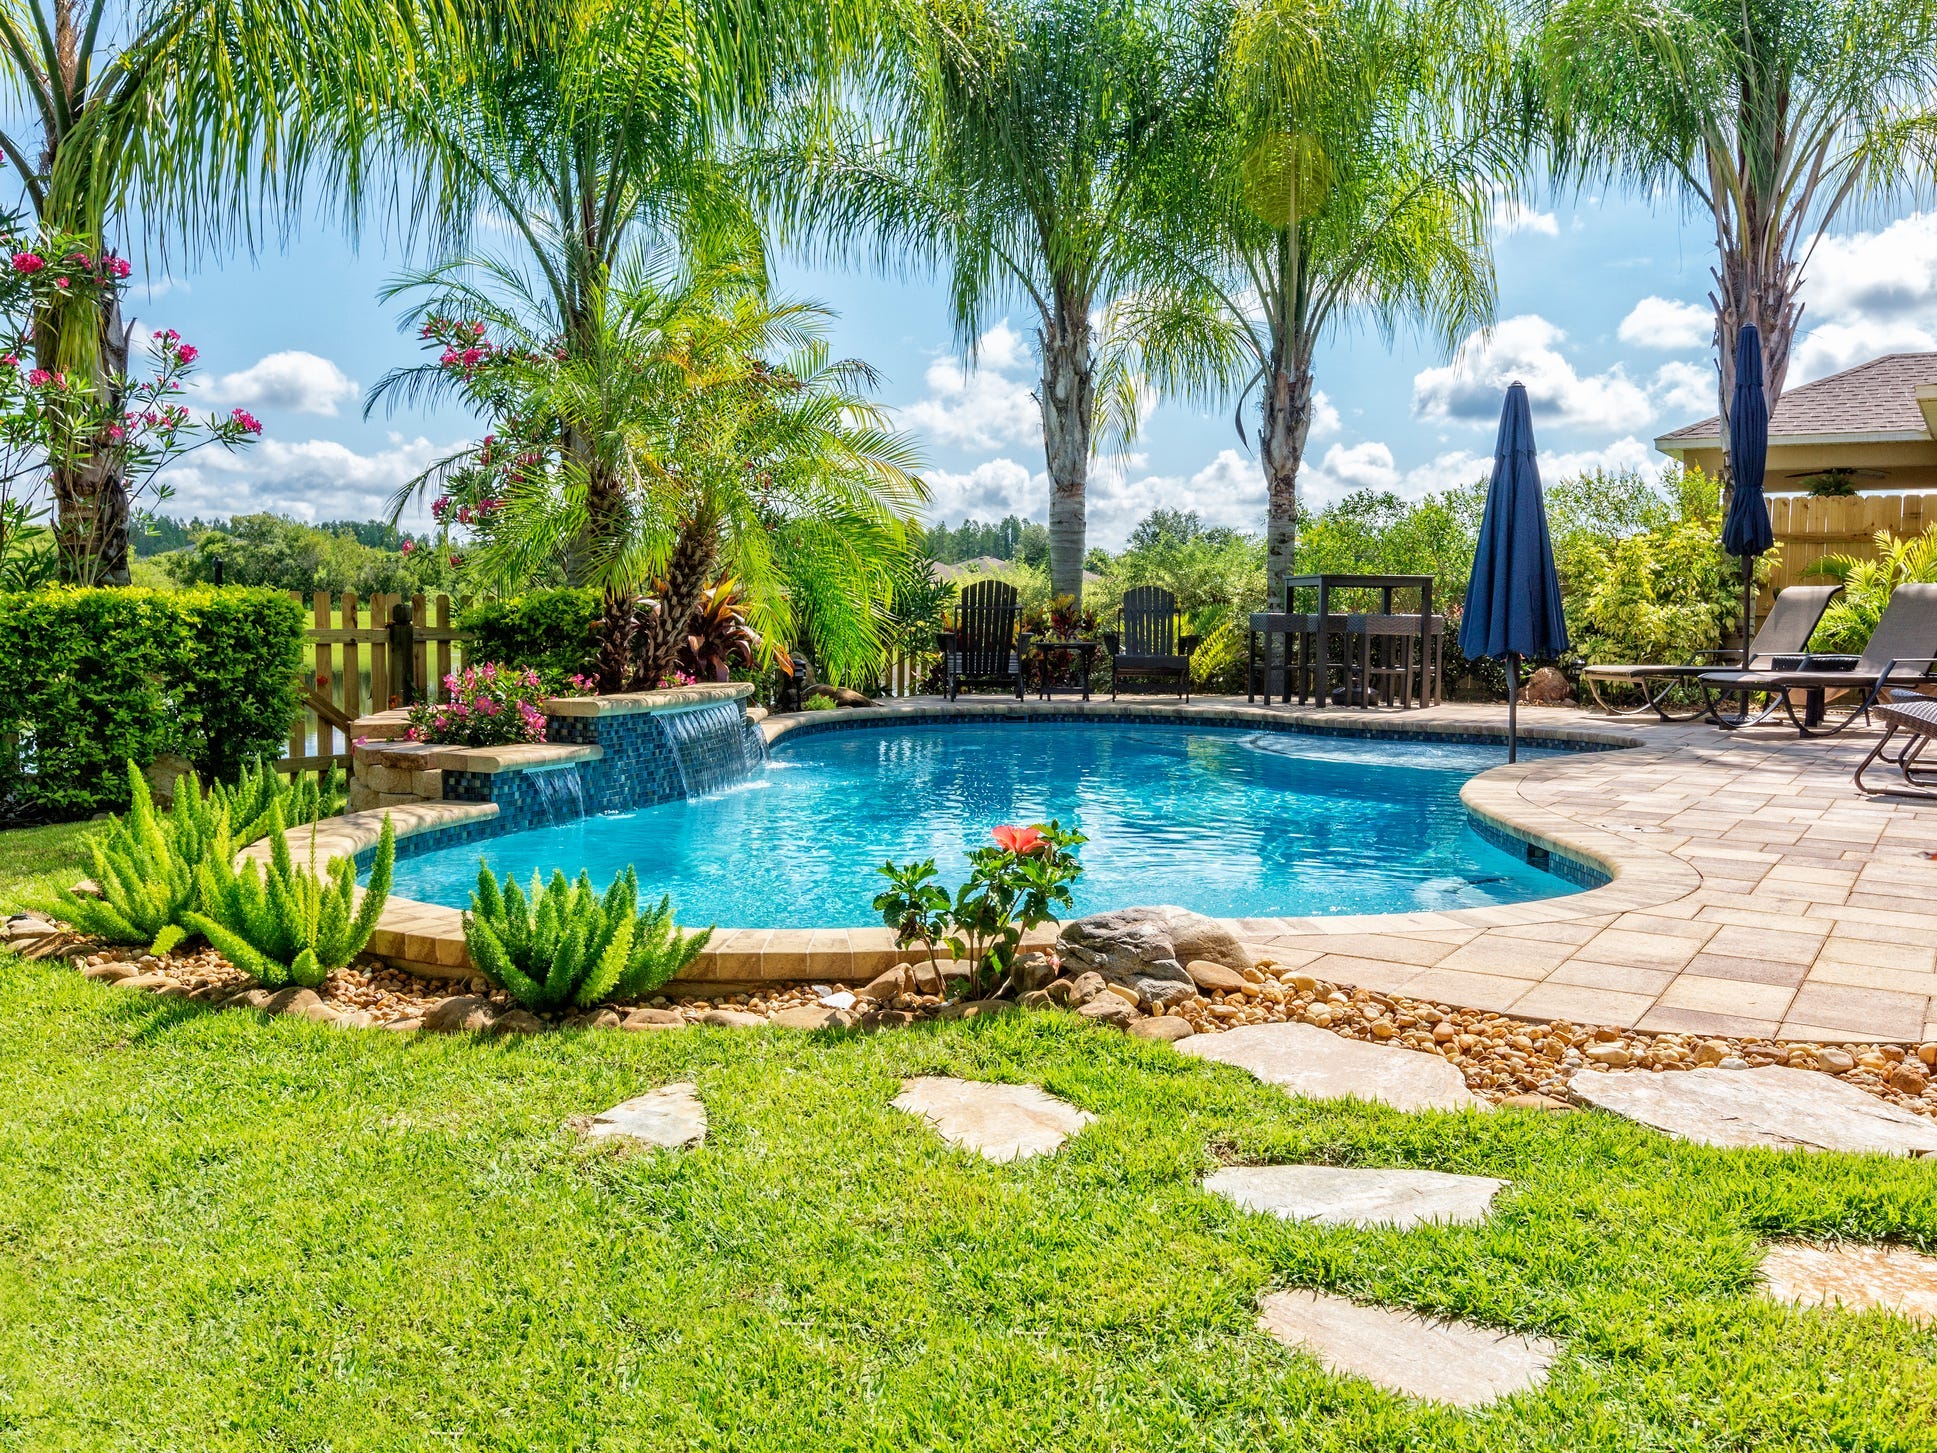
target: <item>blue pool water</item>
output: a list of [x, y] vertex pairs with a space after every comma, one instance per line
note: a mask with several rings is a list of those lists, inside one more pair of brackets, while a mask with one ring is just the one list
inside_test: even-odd
[[1074, 722], [853, 729], [784, 740], [749, 781], [717, 793], [622, 814], [600, 815], [410, 857], [397, 863], [395, 892], [415, 899], [467, 907], [481, 851], [499, 873], [587, 869], [600, 887], [630, 862], [647, 892], [672, 894], [680, 922], [748, 927], [869, 925], [879, 921], [868, 905], [883, 883], [872, 869], [885, 860], [934, 857], [947, 883], [964, 875], [966, 848], [986, 843], [992, 826], [1057, 818], [1089, 835], [1076, 897], [1080, 911], [1165, 902], [1225, 917], [1407, 911], [1485, 906], [1576, 892], [1575, 886], [1489, 844], [1472, 829], [1457, 794], [1466, 778], [1504, 761], [1502, 749], [1187, 726]]

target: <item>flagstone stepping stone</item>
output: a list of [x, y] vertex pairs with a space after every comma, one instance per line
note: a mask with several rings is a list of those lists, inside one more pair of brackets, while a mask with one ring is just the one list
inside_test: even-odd
[[1261, 1299], [1260, 1328], [1282, 1344], [1311, 1353], [1333, 1374], [1358, 1376], [1408, 1396], [1460, 1406], [1473, 1406], [1541, 1385], [1560, 1348], [1549, 1340], [1510, 1334], [1468, 1323], [1425, 1318], [1409, 1311], [1360, 1304], [1327, 1294], [1296, 1290], [1271, 1293]]
[[620, 1103], [591, 1119], [584, 1129], [586, 1139], [623, 1139], [662, 1149], [677, 1149], [702, 1143], [709, 1129], [706, 1111], [692, 1082], [675, 1082]]
[[948, 1144], [976, 1152], [999, 1163], [1055, 1152], [1069, 1136], [1078, 1132], [1097, 1118], [1033, 1086], [977, 1082], [945, 1077], [917, 1077], [904, 1080], [901, 1094], [891, 1103], [899, 1110], [925, 1118]]
[[1268, 1024], [1242, 1027], [1221, 1033], [1195, 1035], [1176, 1044], [1178, 1052], [1241, 1067], [1261, 1080], [1311, 1098], [1357, 1097], [1382, 1102], [1402, 1110], [1486, 1108], [1485, 1102], [1467, 1088], [1459, 1069], [1438, 1055], [1400, 1048], [1386, 1048], [1344, 1038], [1313, 1026], [1298, 1024]]
[[1671, 1073], [1578, 1071], [1569, 1081], [1570, 1092], [1584, 1103], [1619, 1114], [1692, 1142], [1723, 1148], [1760, 1147], [1915, 1155], [1937, 1154], [1937, 1122], [1906, 1112], [1829, 1075], [1774, 1066], [1744, 1070], [1702, 1069]]
[[1804, 1306], [1838, 1306], [1847, 1310], [1887, 1309], [1919, 1322], [1937, 1325], [1937, 1260], [1904, 1247], [1851, 1245], [1819, 1246], [1806, 1243], [1786, 1243], [1771, 1247], [1760, 1266], [1768, 1294], [1778, 1300]]
[[1467, 1223], [1483, 1220], [1504, 1181], [1492, 1178], [1407, 1169], [1377, 1169], [1305, 1165], [1230, 1166], [1205, 1177], [1202, 1186], [1248, 1210], [1330, 1225], [1407, 1228], [1426, 1222]]

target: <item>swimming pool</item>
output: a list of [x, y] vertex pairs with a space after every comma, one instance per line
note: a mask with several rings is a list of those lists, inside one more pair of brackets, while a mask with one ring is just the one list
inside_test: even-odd
[[396, 864], [395, 893], [422, 901], [467, 907], [481, 852], [499, 874], [587, 870], [601, 887], [630, 862], [647, 893], [671, 893], [681, 923], [749, 927], [860, 927], [879, 923], [869, 904], [884, 884], [872, 870], [885, 860], [934, 857], [946, 883], [964, 876], [966, 849], [986, 843], [992, 826], [1056, 819], [1089, 835], [1076, 900], [1079, 911], [1167, 902], [1219, 917], [1403, 912], [1488, 906], [1577, 892], [1579, 887], [1493, 845], [1473, 829], [1458, 793], [1465, 779], [1504, 760], [1502, 749], [1178, 724], [1078, 721], [1031, 724], [952, 722], [822, 732], [781, 739], [764, 768], [728, 790], [624, 813], [598, 815], [405, 857]]

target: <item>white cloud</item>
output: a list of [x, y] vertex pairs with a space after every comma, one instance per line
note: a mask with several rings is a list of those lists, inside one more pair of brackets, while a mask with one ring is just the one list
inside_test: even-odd
[[1713, 365], [1684, 362], [1670, 362], [1658, 368], [1650, 385], [1650, 390], [1663, 414], [1670, 419], [1685, 417], [1683, 422], [1692, 422], [1713, 414], [1718, 406], [1717, 375]]
[[925, 372], [927, 396], [899, 411], [901, 422], [943, 444], [967, 448], [988, 449], [1041, 438], [1041, 415], [1029, 379], [1034, 364], [1023, 337], [1004, 321], [979, 337], [974, 365], [953, 356], [936, 359]]
[[1714, 317], [1709, 309], [1692, 304], [1651, 295], [1640, 300], [1619, 325], [1617, 335], [1620, 341], [1633, 346], [1670, 351], [1685, 351], [1709, 347], [1713, 339]]
[[1531, 232], [1552, 237], [1559, 236], [1559, 226], [1555, 213], [1537, 211], [1516, 200], [1509, 200], [1502, 205], [1493, 220], [1493, 228], [1499, 235], [1511, 235], [1522, 232]]
[[928, 514], [934, 522], [949, 522], [967, 518], [998, 520], [1012, 513], [1025, 518], [1044, 518], [1048, 499], [1047, 476], [1006, 457], [984, 461], [966, 473], [928, 470], [923, 474], [932, 494]]
[[1314, 392], [1312, 403], [1312, 415], [1308, 439], [1321, 440], [1338, 434], [1342, 425], [1340, 412], [1325, 392], [1320, 390]]
[[1937, 212], [1918, 212], [1897, 220], [1878, 230], [1824, 238], [1807, 265], [1803, 290], [1805, 307], [1785, 386], [1793, 386], [1893, 352], [1937, 350]]
[[[268, 511], [308, 520], [381, 518], [387, 515], [394, 492], [434, 462], [464, 446], [459, 442], [437, 445], [422, 436], [411, 439], [392, 433], [387, 447], [365, 455], [333, 440], [288, 441], [268, 438], [233, 454], [214, 449], [195, 454], [193, 463], [173, 466], [161, 476], [176, 492], [166, 511], [177, 516], [219, 516]], [[421, 522], [425, 511], [413, 507], [406, 519]]]
[[1540, 315], [1523, 315], [1501, 322], [1490, 334], [1475, 331], [1460, 346], [1450, 364], [1421, 371], [1414, 378], [1414, 415], [1432, 423], [1465, 423], [1483, 427], [1497, 421], [1506, 387], [1515, 380], [1526, 384], [1536, 423], [1608, 433], [1630, 431], [1647, 425], [1655, 412], [1646, 390], [1627, 376], [1619, 364], [1602, 373], [1582, 376], [1559, 349], [1567, 334]]
[[360, 386], [344, 374], [331, 360], [301, 350], [286, 350], [267, 355], [250, 367], [197, 385], [196, 394], [219, 404], [335, 417], [338, 403], [356, 397]]
[[1323, 505], [1353, 491], [1368, 488], [1386, 490], [1394, 488], [1401, 480], [1391, 449], [1381, 441], [1364, 441], [1353, 445], [1332, 444], [1319, 461], [1306, 463], [1300, 472], [1300, 496], [1309, 507]]
[[[1910, 317], [1882, 320], [1863, 320], [1847, 323], [1826, 323], [1807, 332], [1793, 350], [1784, 388], [1790, 388], [1893, 352], [1922, 352], [1937, 349], [1937, 333]], [[1937, 325], [1937, 310], [1933, 310], [1932, 322]]]

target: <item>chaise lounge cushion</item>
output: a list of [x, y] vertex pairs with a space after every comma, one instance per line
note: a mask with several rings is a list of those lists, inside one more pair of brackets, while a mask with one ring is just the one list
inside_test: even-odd
[[1114, 669], [1121, 672], [1182, 672], [1188, 668], [1188, 658], [1182, 655], [1140, 655], [1120, 654], [1111, 658]]

